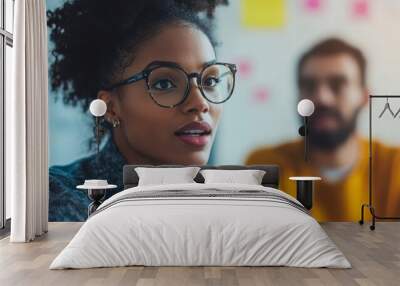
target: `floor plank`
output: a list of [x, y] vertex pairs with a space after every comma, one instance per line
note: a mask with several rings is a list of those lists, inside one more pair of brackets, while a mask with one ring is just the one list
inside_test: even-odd
[[375, 231], [370, 231], [368, 225], [360, 226], [355, 223], [327, 223], [321, 224], [331, 238], [345, 254], [352, 264], [353, 269], [314, 269], [279, 267], [129, 267], [76, 270], [65, 270], [49, 271], [48, 267], [57, 254], [64, 248], [80, 227], [82, 223], [49, 223], [49, 233], [31, 243], [10, 243], [8, 238], [0, 240], [0, 285], [4, 286], [31, 285], [64, 285], [68, 286], [77, 285], [125, 285], [148, 286], [178, 286], [182, 285], [205, 286], [225, 285], [230, 286], [302, 285], [310, 286], [329, 285], [380, 286], [399, 285], [398, 278], [400, 271], [400, 222], [379, 222]]

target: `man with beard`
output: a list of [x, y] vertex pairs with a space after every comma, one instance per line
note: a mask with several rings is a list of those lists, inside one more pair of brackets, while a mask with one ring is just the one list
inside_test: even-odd
[[[368, 140], [360, 136], [356, 131], [357, 120], [360, 112], [368, 103], [368, 92], [366, 82], [366, 59], [360, 50], [339, 39], [328, 39], [313, 47], [302, 56], [298, 64], [297, 77], [300, 99], [311, 99], [315, 105], [315, 113], [310, 117], [309, 150], [309, 160], [305, 163], [303, 139], [271, 147], [261, 148], [252, 152], [246, 160], [246, 164], [277, 164], [281, 166], [280, 188], [296, 197], [296, 187], [294, 182], [287, 180], [291, 176], [322, 176], [322, 181], [317, 184], [314, 194], [314, 201], [312, 215], [320, 221], [356, 221], [360, 219], [360, 208], [362, 203], [368, 202]], [[400, 214], [400, 175], [396, 174], [397, 169], [400, 165], [400, 153], [399, 149], [373, 141], [373, 155], [374, 165], [373, 174], [374, 204], [376, 208], [376, 213], [381, 216], [395, 216]]]

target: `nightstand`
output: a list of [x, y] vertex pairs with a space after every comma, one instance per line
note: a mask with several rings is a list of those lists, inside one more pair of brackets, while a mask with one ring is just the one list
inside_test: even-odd
[[86, 191], [89, 198], [92, 202], [89, 204], [88, 209], [88, 217], [100, 206], [104, 199], [106, 195], [108, 189], [113, 189], [117, 187], [118, 186], [114, 185], [108, 184], [107, 180], [85, 180], [84, 184], [82, 185], [77, 186], [77, 189], [84, 190]]
[[313, 198], [314, 182], [322, 179], [319, 177], [310, 177], [300, 176], [298, 177], [290, 177], [289, 179], [293, 181], [296, 181], [297, 187], [297, 191], [296, 196], [297, 200], [303, 204], [306, 209], [311, 210], [313, 206]]

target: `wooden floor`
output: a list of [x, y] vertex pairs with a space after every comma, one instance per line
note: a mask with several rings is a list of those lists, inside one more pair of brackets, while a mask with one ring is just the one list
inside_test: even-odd
[[348, 270], [328, 269], [311, 269], [280, 267], [137, 267], [109, 268], [78, 270], [48, 270], [49, 264], [62, 249], [77, 231], [81, 225], [80, 223], [50, 223], [48, 234], [43, 237], [28, 244], [10, 244], [8, 237], [0, 241], [0, 286], [35, 285], [66, 285], [70, 286], [79, 285], [138, 285], [142, 286], [165, 285], [169, 286], [190, 285], [253, 285], [257, 286], [266, 285], [378, 285], [388, 286], [393, 285], [400, 285], [400, 222], [383, 222], [378, 224], [374, 232], [370, 231], [367, 225], [361, 226], [354, 223], [325, 223], [323, 227], [344, 253], [352, 264], [353, 268]]

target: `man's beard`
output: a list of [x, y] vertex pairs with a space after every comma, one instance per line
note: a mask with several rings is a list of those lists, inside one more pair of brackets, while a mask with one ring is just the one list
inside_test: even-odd
[[[361, 110], [360, 106], [354, 113], [350, 120], [345, 120], [342, 116], [337, 110], [326, 108], [321, 108], [317, 109], [315, 113], [310, 117], [309, 140], [310, 145], [321, 150], [328, 151], [332, 151], [339, 147], [347, 141], [350, 136], [354, 133], [356, 129], [358, 116]], [[312, 124], [313, 120], [318, 120], [320, 115], [329, 115], [334, 117], [339, 123], [337, 129], [333, 131], [319, 130], [318, 131], [313, 129]]]

